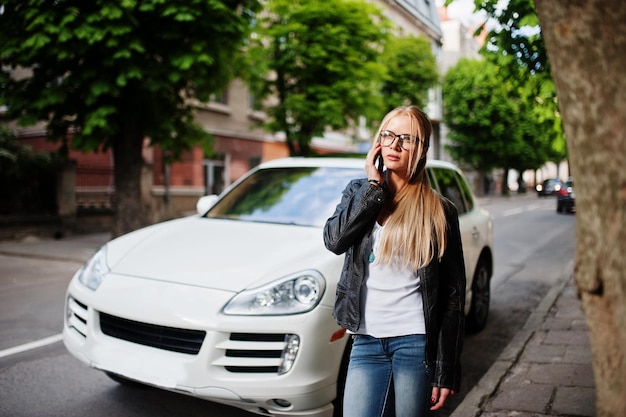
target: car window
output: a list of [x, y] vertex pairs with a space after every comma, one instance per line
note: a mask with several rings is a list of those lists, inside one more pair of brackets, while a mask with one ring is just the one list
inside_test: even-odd
[[455, 171], [455, 175], [456, 177], [462, 193], [464, 197], [465, 206], [467, 211], [471, 211], [474, 207], [474, 202], [473, 195], [470, 188], [468, 183], [462, 175]]
[[461, 175], [456, 170], [441, 168], [432, 168], [428, 171], [432, 186], [436, 189], [445, 197], [452, 201], [455, 205], [459, 214], [460, 215], [472, 209], [473, 207], [473, 200], [471, 192], [467, 183]]
[[209, 210], [205, 217], [234, 219], [257, 222], [265, 222], [306, 226], [323, 226], [340, 200], [342, 192], [351, 179], [363, 177], [363, 169], [318, 167], [291, 167], [285, 168], [260, 169], [233, 188]]

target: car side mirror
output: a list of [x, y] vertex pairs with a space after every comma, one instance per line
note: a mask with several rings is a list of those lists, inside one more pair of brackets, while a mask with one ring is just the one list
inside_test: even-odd
[[198, 214], [202, 215], [204, 214], [214, 205], [218, 198], [218, 195], [214, 194], [210, 195], [207, 195], [202, 197], [197, 201], [196, 208]]

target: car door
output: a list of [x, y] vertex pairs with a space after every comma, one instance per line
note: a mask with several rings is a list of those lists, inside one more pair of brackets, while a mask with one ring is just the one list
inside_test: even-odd
[[467, 292], [470, 290], [474, 272], [483, 246], [480, 237], [481, 232], [478, 224], [481, 215], [474, 210], [474, 200], [468, 185], [466, 181], [458, 171], [449, 168], [437, 167], [429, 168], [429, 173], [431, 180], [431, 184], [445, 197], [454, 203], [458, 211], [461, 236], [462, 240], [467, 281]]

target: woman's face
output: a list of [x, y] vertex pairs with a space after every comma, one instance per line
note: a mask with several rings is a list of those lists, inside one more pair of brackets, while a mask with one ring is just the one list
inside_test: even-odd
[[[391, 144], [391, 146], [382, 146], [381, 150], [383, 158], [384, 164], [388, 169], [402, 176], [407, 176], [409, 164], [410, 156], [416, 152], [417, 145], [414, 140], [410, 141], [406, 140], [402, 141], [403, 145], [400, 144], [400, 138], [396, 137]], [[411, 121], [409, 116], [405, 115], [399, 115], [392, 118], [387, 125], [381, 132], [382, 136], [386, 131], [393, 133], [386, 136], [387, 143], [391, 141], [394, 133], [397, 136], [411, 135], [414, 137], [415, 132], [411, 132]], [[383, 139], [380, 143], [384, 145], [385, 141]]]

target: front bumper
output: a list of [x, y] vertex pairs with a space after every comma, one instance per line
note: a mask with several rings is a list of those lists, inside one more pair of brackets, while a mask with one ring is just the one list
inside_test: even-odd
[[[89, 290], [73, 279], [68, 290], [64, 331], [64, 343], [69, 352], [89, 366], [146, 384], [238, 407], [256, 413], [289, 416], [332, 416], [332, 401], [336, 395], [336, 379], [347, 337], [331, 342], [331, 336], [339, 330], [328, 307], [321, 305], [309, 313], [289, 316], [224, 316], [220, 309], [234, 294], [223, 291], [110, 275], [96, 292]], [[197, 350], [172, 351], [165, 342], [158, 341], [149, 345], [106, 329], [112, 316], [133, 327], [146, 325], [157, 333], [162, 329], [175, 331], [166, 335], [177, 339], [179, 330], [189, 331], [197, 341]], [[280, 376], [276, 371], [280, 358], [274, 353], [282, 351], [285, 343], [279, 335], [298, 334], [300, 346], [292, 368]]]

